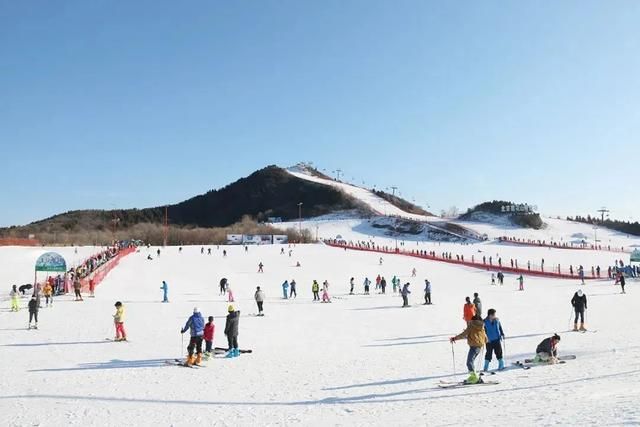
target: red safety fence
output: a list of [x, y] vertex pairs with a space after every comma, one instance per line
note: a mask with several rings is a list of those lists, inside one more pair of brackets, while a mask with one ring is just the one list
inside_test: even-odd
[[137, 247], [131, 247], [125, 248], [119, 250], [117, 255], [99, 267], [95, 270], [88, 276], [80, 280], [83, 290], [88, 289], [89, 287], [89, 281], [93, 280], [94, 287], [99, 285], [106, 277], [119, 263], [122, 258], [136, 251]]
[[40, 242], [38, 240], [25, 238], [0, 238], [0, 246], [40, 246]]
[[[339, 242], [327, 240], [323, 242], [328, 246], [352, 250], [409, 256], [422, 259], [447, 263], [482, 269], [488, 271], [528, 275], [566, 279], [579, 279], [579, 275], [576, 269], [571, 272], [566, 272], [560, 269], [560, 266], [545, 270], [545, 268], [528, 263], [526, 268], [512, 267], [496, 264], [492, 261], [488, 263], [477, 261], [472, 255], [472, 261], [464, 260], [464, 257], [460, 258], [452, 258], [435, 255], [432, 255], [425, 251], [419, 252], [412, 250], [394, 249], [384, 247], [346, 244]], [[584, 279], [596, 279], [601, 277], [592, 269], [592, 274], [588, 276], [585, 270]]]
[[565, 243], [549, 242], [537, 240], [528, 240], [505, 236], [497, 238], [499, 242], [504, 243], [532, 247], [543, 247], [559, 249], [582, 250], [587, 250], [604, 251], [622, 253], [630, 253], [630, 251], [624, 249], [624, 247], [613, 247], [610, 245], [602, 246], [604, 245], [597, 245], [582, 243]]

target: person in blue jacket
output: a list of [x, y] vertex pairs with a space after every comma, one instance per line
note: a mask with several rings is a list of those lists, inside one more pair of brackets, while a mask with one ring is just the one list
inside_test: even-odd
[[[203, 317], [198, 308], [194, 307], [192, 316], [190, 316], [185, 325], [181, 330], [182, 335], [189, 329], [191, 337], [187, 350], [188, 352], [188, 357], [185, 363], [185, 366], [190, 366], [194, 364], [199, 365], [202, 359], [202, 344], [204, 333], [205, 322]], [[198, 356], [194, 358], [194, 350]]]
[[484, 321], [486, 334], [487, 334], [488, 341], [486, 345], [486, 352], [484, 366], [484, 372], [488, 371], [490, 363], [492, 360], [494, 351], [499, 365], [497, 370], [504, 370], [504, 365], [503, 352], [501, 342], [504, 338], [504, 333], [500, 321], [496, 316], [496, 309], [489, 309], [487, 314], [488, 314]]
[[289, 288], [289, 284], [288, 280], [285, 280], [283, 284], [282, 283], [283, 297], [284, 299], [288, 299], [289, 297], [289, 291], [288, 293]]
[[162, 281], [162, 286], [159, 288], [163, 290], [163, 301], [161, 302], [165, 303], [169, 302], [168, 297], [168, 284], [165, 282], [167, 281]]

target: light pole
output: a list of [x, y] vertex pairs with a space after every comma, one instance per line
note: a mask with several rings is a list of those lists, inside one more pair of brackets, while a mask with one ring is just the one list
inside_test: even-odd
[[299, 213], [299, 230], [300, 240], [302, 239], [301, 226], [301, 217], [302, 219], [301, 211], [303, 203], [301, 202], [298, 203]]

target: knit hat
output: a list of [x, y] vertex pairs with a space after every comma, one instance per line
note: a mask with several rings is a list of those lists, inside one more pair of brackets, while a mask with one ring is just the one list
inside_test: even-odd
[[230, 313], [235, 311], [234, 307], [232, 306], [234, 305], [229, 305], [228, 308], [228, 312]]
[[199, 313], [200, 312], [198, 308], [199, 307], [194, 307], [193, 311], [194, 315], [195, 313]]

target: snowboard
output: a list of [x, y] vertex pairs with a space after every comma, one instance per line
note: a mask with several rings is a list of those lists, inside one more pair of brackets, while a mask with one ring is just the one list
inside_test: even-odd
[[[228, 348], [216, 347], [214, 349], [214, 354], [224, 354], [228, 352]], [[242, 349], [238, 351], [240, 351], [240, 354], [248, 354], [252, 353], [252, 350], [250, 349]]]
[[441, 388], [448, 389], [456, 388], [460, 388], [476, 386], [481, 386], [494, 385], [501, 384], [497, 381], [486, 381], [482, 380], [482, 381], [474, 384], [465, 382], [466, 381], [458, 382], [450, 382], [442, 381], [437, 385]]

